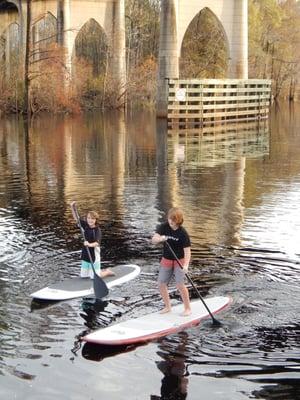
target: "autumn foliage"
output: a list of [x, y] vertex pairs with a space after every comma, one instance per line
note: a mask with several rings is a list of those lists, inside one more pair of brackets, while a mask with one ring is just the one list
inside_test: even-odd
[[[65, 50], [56, 41], [56, 19], [48, 15], [47, 24], [42, 23], [42, 20], [35, 23], [35, 31], [39, 30], [40, 43], [33, 38], [31, 44], [29, 61], [29, 112], [34, 113], [44, 112], [59, 113], [78, 113], [88, 110], [142, 106], [150, 107], [154, 105], [156, 96], [159, 31], [159, 20], [160, 0], [126, 0], [126, 82], [117, 82], [112, 75], [111, 66], [113, 54], [104, 31], [96, 21], [91, 18], [80, 30], [77, 35], [71, 64], [67, 66]], [[249, 78], [272, 79], [273, 98], [288, 98], [292, 100], [299, 98], [300, 68], [300, 2], [293, 0], [249, 0]], [[208, 6], [200, 11], [191, 22], [183, 39], [180, 57], [180, 78], [227, 78], [230, 56], [221, 23], [210, 10]], [[0, 112], [24, 112], [24, 69], [17, 54], [9, 56], [10, 60], [9, 71], [3, 60], [0, 41]]]

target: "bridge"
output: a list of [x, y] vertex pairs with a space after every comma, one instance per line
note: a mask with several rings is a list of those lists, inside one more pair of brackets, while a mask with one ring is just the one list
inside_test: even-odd
[[[159, 49], [158, 74], [157, 116], [167, 116], [167, 103], [168, 79], [174, 79], [179, 78], [179, 62], [182, 42], [189, 25], [196, 15], [204, 8], [209, 9], [216, 18], [223, 32], [227, 49], [229, 69], [228, 78], [248, 79], [248, 0], [161, 0]], [[85, 24], [92, 19], [102, 28], [106, 35], [110, 56], [108, 60], [108, 66], [116, 82], [120, 87], [126, 83], [125, 9], [125, 0], [32, 0], [32, 40], [37, 42], [42, 33], [42, 28], [49, 20], [54, 28], [56, 41], [65, 48], [66, 66], [71, 71], [76, 37]], [[21, 58], [24, 54], [26, 36], [25, 31], [27, 16], [27, 0], [0, 0], [0, 58], [4, 59], [8, 69], [10, 62], [10, 55], [17, 39]]]

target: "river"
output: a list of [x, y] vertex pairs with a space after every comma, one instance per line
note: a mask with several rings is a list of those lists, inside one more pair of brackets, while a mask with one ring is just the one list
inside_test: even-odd
[[[168, 399], [211, 400], [274, 399], [296, 400], [300, 398], [300, 325], [299, 244], [300, 222], [300, 105], [273, 107], [270, 120], [235, 126], [205, 128], [203, 132], [168, 131], [166, 121], [156, 119], [150, 111], [135, 112], [125, 117], [121, 113], [93, 114], [75, 117], [40, 116], [27, 126], [21, 118], [11, 117], [0, 120], [0, 368], [1, 398], [29, 400], [68, 399], [151, 400]], [[151, 245], [150, 240], [157, 224], [162, 221], [171, 205], [181, 206], [192, 242], [191, 276], [203, 296], [230, 295], [233, 303], [216, 317], [223, 324], [216, 329], [209, 319], [197, 326], [140, 346], [114, 350], [101, 347], [83, 345], [79, 338], [89, 331], [160, 309], [162, 305], [156, 284], [160, 248]], [[49, 284], [79, 274], [81, 236], [72, 219], [69, 202], [76, 199], [81, 215], [91, 208], [99, 211], [103, 236], [102, 257], [105, 267], [128, 262], [140, 265], [142, 272], [138, 278], [111, 290], [104, 302], [95, 302], [78, 299], [38, 306], [30, 298], [29, 294]], [[180, 300], [172, 283], [170, 289], [173, 304]], [[196, 293], [190, 288], [191, 297], [196, 298]]]

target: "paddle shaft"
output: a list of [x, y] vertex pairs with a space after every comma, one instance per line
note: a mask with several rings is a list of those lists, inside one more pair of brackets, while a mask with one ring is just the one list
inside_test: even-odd
[[[108, 289], [106, 284], [102, 278], [96, 273], [94, 266], [94, 262], [93, 262], [90, 250], [88, 246], [85, 246], [87, 251], [87, 252], [90, 262], [94, 275], [94, 290], [96, 298], [101, 298], [107, 295], [108, 293]], [[84, 229], [81, 224], [79, 215], [75, 204], [71, 207], [73, 208], [75, 219], [76, 217], [77, 224], [80, 229], [82, 236], [83, 240], [86, 241], [86, 239]]]
[[[185, 274], [200, 299], [208, 312], [213, 321], [213, 324], [216, 325], [221, 325], [221, 324], [214, 316], [211, 312], [203, 298], [192, 280], [188, 273], [185, 270]], [[180, 267], [180, 268], [184, 269], [183, 266], [178, 258], [175, 253], [171, 246], [168, 242], [168, 238], [166, 241], [166, 243], [167, 245], [172, 254]]]

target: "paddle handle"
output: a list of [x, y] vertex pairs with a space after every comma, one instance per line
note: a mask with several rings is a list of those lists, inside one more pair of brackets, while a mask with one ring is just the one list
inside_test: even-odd
[[[83, 241], [86, 241], [85, 233], [80, 221], [80, 217], [75, 202], [71, 203], [71, 205], [73, 213], [73, 215], [76, 220], [78, 226], [80, 230], [82, 235]], [[91, 266], [92, 266], [93, 272], [96, 276], [96, 272], [94, 266], [94, 265], [90, 251], [89, 247], [87, 246], [85, 246], [87, 251]]]
[[[90, 250], [88, 246], [85, 246], [87, 251], [87, 252], [90, 262], [94, 274], [94, 278], [93, 281], [95, 297], [100, 299], [104, 297], [108, 294], [109, 291], [107, 286], [103, 279], [96, 273], [91, 255]], [[71, 206], [73, 216], [77, 222], [78, 228], [79, 226], [84, 241], [86, 241], [85, 232], [81, 224], [79, 215], [76, 207], [76, 203], [72, 201]]]

